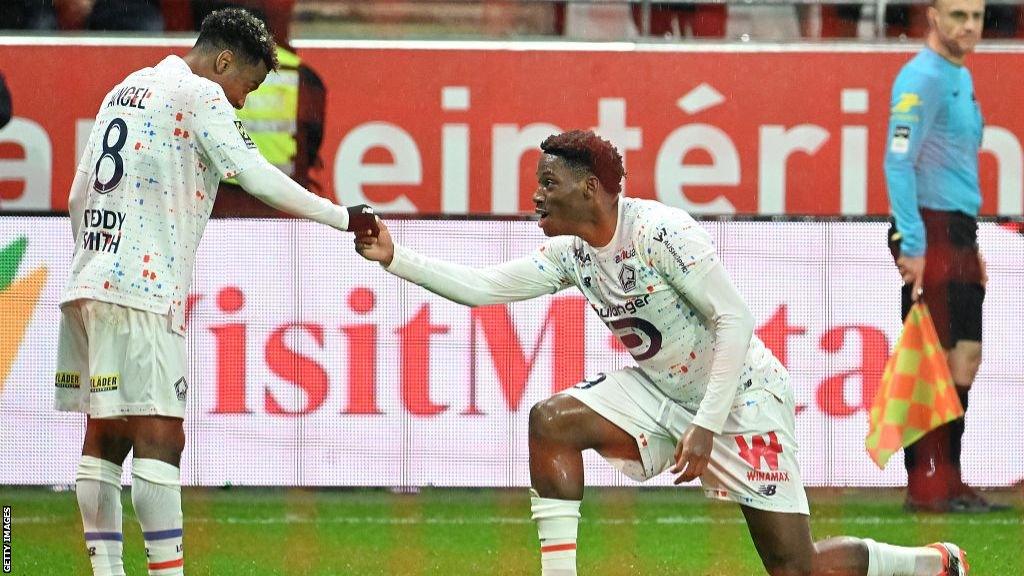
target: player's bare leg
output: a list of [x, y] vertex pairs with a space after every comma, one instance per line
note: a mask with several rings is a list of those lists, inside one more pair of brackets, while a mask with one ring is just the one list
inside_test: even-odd
[[76, 495], [82, 519], [86, 544], [95, 576], [124, 576], [122, 553], [123, 532], [122, 527], [121, 485], [122, 464], [132, 446], [127, 422], [122, 419], [97, 419], [88, 417], [82, 455], [76, 476]]
[[83, 443], [83, 455], [99, 458], [119, 465], [123, 463], [132, 446], [128, 422], [124, 419], [100, 419], [87, 417], [86, 433]]
[[531, 482], [533, 489], [531, 503], [532, 516], [537, 522], [541, 545], [542, 576], [575, 576], [576, 543], [580, 504], [583, 496], [584, 476], [582, 451], [593, 448], [607, 458], [640, 461], [640, 455], [634, 438], [571, 396], [557, 395], [535, 405], [531, 410], [529, 421], [529, 442]]
[[183, 555], [182, 538], [183, 519], [181, 501], [179, 464], [185, 441], [182, 418], [161, 416], [141, 416], [129, 418], [134, 446], [132, 500], [143, 534], [147, 552], [149, 575], [154, 576], [174, 576], [183, 574]]
[[160, 460], [176, 467], [180, 465], [180, 460], [185, 444], [185, 438], [182, 419], [164, 416], [137, 416], [128, 419], [131, 426], [131, 434], [134, 447], [134, 459], [144, 458]]
[[861, 541], [854, 539], [830, 539], [821, 543], [821, 558], [815, 562], [818, 551], [811, 537], [809, 517], [802, 514], [772, 512], [741, 506], [755, 547], [768, 573], [774, 576], [800, 576], [813, 574], [844, 576], [862, 576], [867, 574], [868, 558], [867, 548]]
[[584, 474], [582, 456], [583, 450], [594, 449], [607, 458], [640, 461], [640, 456], [635, 439], [626, 432], [595, 412], [578, 400], [568, 395], [556, 395], [537, 404], [531, 409], [529, 421], [529, 442], [531, 482], [534, 489], [543, 497], [581, 500], [583, 496]]
[[901, 547], [853, 537], [834, 537], [816, 543], [812, 541], [809, 517], [801, 514], [772, 512], [741, 506], [754, 544], [768, 573], [772, 576], [961, 576], [967, 574], [963, 554], [953, 545], [935, 545], [923, 547]]

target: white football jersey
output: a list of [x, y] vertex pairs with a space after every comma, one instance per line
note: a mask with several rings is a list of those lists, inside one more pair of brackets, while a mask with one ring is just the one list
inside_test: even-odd
[[[563, 287], [575, 285], [584, 294], [592, 308], [629, 351], [644, 374], [668, 396], [696, 413], [705, 394], [710, 377], [714, 348], [714, 327], [684, 297], [689, 285], [707, 271], [718, 259], [709, 235], [687, 212], [649, 200], [621, 198], [615, 235], [609, 244], [596, 249], [577, 237], [563, 236], [549, 239], [532, 258], [542, 273], [557, 275]], [[751, 340], [737, 388], [738, 393], [757, 388], [766, 388], [781, 395], [787, 385], [787, 372], [756, 335]]]
[[101, 103], [90, 138], [79, 165], [73, 194], [86, 198], [84, 214], [72, 214], [75, 246], [70, 277], [61, 303], [83, 298], [113, 303], [161, 314], [171, 314], [173, 330], [184, 333], [184, 312], [197, 248], [213, 206], [220, 181], [265, 162], [244, 130], [220, 85], [194, 74], [182, 58], [170, 55], [156, 66], [134, 72], [112, 89]]

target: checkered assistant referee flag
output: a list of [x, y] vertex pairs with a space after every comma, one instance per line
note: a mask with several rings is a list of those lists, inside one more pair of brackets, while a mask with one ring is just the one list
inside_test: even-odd
[[885, 367], [881, 382], [870, 412], [870, 426], [865, 446], [871, 458], [880, 468], [884, 468], [892, 454], [901, 448], [911, 445], [932, 429], [962, 416], [963, 411], [954, 386], [945, 355], [926, 304], [919, 302], [913, 305], [905, 321], [902, 333]]

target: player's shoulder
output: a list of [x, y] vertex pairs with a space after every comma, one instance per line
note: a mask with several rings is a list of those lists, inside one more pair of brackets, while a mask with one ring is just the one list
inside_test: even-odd
[[153, 66], [136, 71], [134, 74], [150, 78], [159, 83], [172, 86], [179, 85], [190, 85], [198, 76], [192, 73], [186, 62], [181, 58], [175, 55], [169, 55]]
[[193, 73], [183, 58], [171, 54], [150, 70], [153, 77], [157, 79], [168, 93], [168, 98], [175, 100], [187, 113], [190, 104], [202, 109], [232, 108], [228, 102], [222, 87], [213, 81]]
[[675, 234], [687, 234], [706, 235], [706, 231], [700, 225], [687, 211], [652, 200], [632, 198], [623, 198], [624, 205], [623, 209], [626, 213], [627, 220], [631, 222], [632, 233], [635, 239], [642, 242], [669, 231]]
[[574, 236], [565, 235], [548, 238], [538, 249], [540, 252], [553, 259], [562, 255], [569, 254], [583, 245], [583, 241], [579, 238]]
[[634, 232], [638, 232], [650, 224], [666, 219], [670, 219], [673, 213], [678, 212], [686, 215], [685, 211], [679, 210], [654, 200], [624, 197], [620, 201], [625, 222], [631, 225]]
[[236, 116], [235, 110], [228, 100], [221, 86], [214, 82], [206, 79], [197, 77], [199, 86], [196, 92], [195, 104], [197, 109], [215, 114], [227, 114], [232, 116]]
[[534, 263], [543, 270], [549, 265], [552, 265], [564, 273], [572, 268], [574, 254], [583, 254], [583, 241], [575, 236], [556, 236], [547, 239], [537, 249], [533, 256]]

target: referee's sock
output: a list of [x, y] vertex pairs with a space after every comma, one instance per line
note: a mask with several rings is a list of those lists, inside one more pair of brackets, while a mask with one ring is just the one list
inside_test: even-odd
[[537, 523], [541, 549], [542, 576], [576, 576], [576, 549], [578, 525], [580, 516], [579, 509], [582, 501], [540, 498], [535, 490], [531, 490], [531, 507], [532, 517]]
[[132, 501], [142, 530], [148, 557], [148, 572], [150, 576], [178, 576], [184, 574], [182, 539], [183, 516], [181, 511], [180, 468], [156, 459], [134, 458], [133, 465]]
[[122, 533], [121, 478], [123, 467], [112, 462], [95, 457], [83, 455], [80, 460], [76, 478], [76, 493], [83, 524], [86, 546], [89, 554], [94, 576], [124, 576], [122, 553], [123, 538]]
[[867, 576], [934, 576], [943, 574], [945, 570], [941, 553], [933, 547], [907, 547], [895, 546], [864, 538], [868, 551], [868, 567]]
[[965, 414], [959, 418], [949, 423], [950, 429], [950, 458], [955, 469], [958, 474], [962, 471], [961, 463], [962, 443], [965, 429], [965, 418], [968, 407], [969, 392], [970, 388], [959, 386], [955, 386], [960, 402]]

